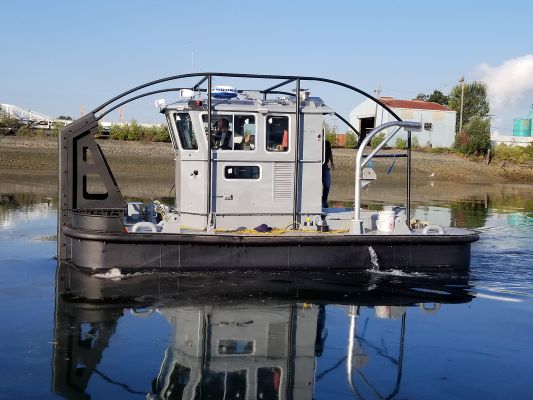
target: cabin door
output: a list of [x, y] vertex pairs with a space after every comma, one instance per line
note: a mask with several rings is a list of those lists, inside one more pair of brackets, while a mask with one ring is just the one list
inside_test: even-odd
[[[218, 130], [212, 143], [212, 179], [213, 211], [216, 215], [218, 227], [220, 220], [231, 221], [230, 225], [252, 227], [264, 223], [272, 227], [273, 217], [285, 214], [285, 219], [292, 214], [293, 205], [294, 171], [294, 157], [290, 144], [289, 127], [292, 119], [287, 115], [269, 115], [265, 116], [242, 113], [226, 114], [217, 112], [212, 119], [214, 128]], [[292, 222], [292, 216], [287, 222]]]

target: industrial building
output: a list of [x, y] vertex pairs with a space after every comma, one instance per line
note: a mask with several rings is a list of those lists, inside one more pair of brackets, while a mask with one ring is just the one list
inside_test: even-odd
[[491, 141], [493, 145], [501, 144], [505, 144], [509, 146], [518, 146], [525, 147], [532, 143], [533, 143], [533, 131], [532, 127], [533, 123], [533, 104], [531, 107], [529, 114], [524, 118], [515, 118], [513, 122], [513, 135], [501, 135], [497, 133], [491, 133]]
[[[408, 100], [396, 99], [392, 97], [379, 97], [380, 101], [394, 111], [402, 120], [422, 122], [422, 131], [412, 133], [412, 138], [417, 138], [418, 144], [425, 147], [452, 147], [455, 138], [456, 124], [456, 112], [443, 105], [432, 102], [427, 102], [419, 100]], [[396, 119], [389, 112], [370, 99], [366, 99], [352, 110], [350, 114], [350, 123], [364, 135], [376, 126]], [[399, 138], [406, 139], [406, 133], [402, 131], [397, 134], [392, 140], [391, 146]]]

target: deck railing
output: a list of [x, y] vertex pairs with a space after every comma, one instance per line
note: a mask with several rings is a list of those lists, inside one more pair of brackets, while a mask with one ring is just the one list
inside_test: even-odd
[[[350, 229], [350, 234], [364, 234], [363, 222], [361, 218], [361, 195], [362, 181], [361, 177], [362, 169], [386, 144], [397, 133], [403, 128], [408, 131], [407, 156], [407, 198], [407, 219], [409, 222], [410, 214], [410, 191], [411, 159], [410, 155], [411, 145], [411, 131], [417, 131], [421, 130], [421, 123], [412, 121], [393, 121], [382, 124], [369, 132], [360, 144], [356, 157], [355, 172], [354, 216]], [[386, 129], [395, 127], [395, 129], [388, 133], [385, 137], [373, 150], [370, 154], [364, 155], [365, 148], [377, 134]]]

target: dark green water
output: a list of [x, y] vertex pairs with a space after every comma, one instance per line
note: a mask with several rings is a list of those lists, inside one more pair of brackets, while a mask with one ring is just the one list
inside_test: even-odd
[[61, 295], [61, 277], [68, 273], [54, 261], [56, 221], [55, 202], [46, 190], [0, 193], [0, 299], [3, 311], [0, 338], [0, 399], [66, 398], [73, 399], [188, 398], [223, 399], [381, 399], [491, 399], [532, 398], [533, 266], [533, 197], [530, 185], [517, 192], [514, 188], [487, 188], [486, 193], [463, 193], [460, 200], [432, 200], [415, 206], [415, 217], [435, 223], [479, 229], [482, 239], [473, 245], [471, 271], [465, 276], [405, 274], [398, 271], [358, 274], [246, 274], [145, 277], [141, 275], [122, 281], [104, 281], [108, 288], [130, 295], [127, 301], [103, 305], [65, 300]]

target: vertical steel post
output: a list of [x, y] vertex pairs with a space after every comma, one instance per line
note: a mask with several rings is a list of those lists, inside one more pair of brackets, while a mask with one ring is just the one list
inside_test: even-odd
[[411, 131], [408, 131], [407, 134], [407, 186], [407, 203], [406, 208], [407, 224], [410, 229], [411, 199]]
[[462, 131], [463, 117], [464, 96], [464, 77], [463, 75], [459, 81], [461, 84], [461, 93], [460, 112], [460, 118], [458, 134], [460, 135]]
[[212, 208], [212, 161], [211, 138], [212, 134], [211, 130], [212, 122], [212, 77], [210, 73], [208, 76], [208, 87], [207, 91], [208, 101], [208, 124], [207, 147], [207, 206], [206, 213], [207, 211], [206, 222], [206, 231], [209, 230]]
[[298, 225], [297, 216], [297, 212], [299, 197], [298, 189], [299, 183], [299, 158], [300, 136], [300, 79], [296, 79], [296, 124], [294, 156], [294, 164], [295, 162], [294, 171], [293, 200], [293, 230], [296, 230]]

